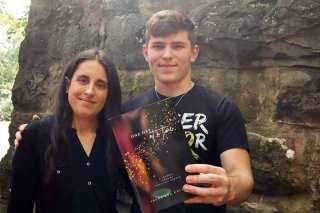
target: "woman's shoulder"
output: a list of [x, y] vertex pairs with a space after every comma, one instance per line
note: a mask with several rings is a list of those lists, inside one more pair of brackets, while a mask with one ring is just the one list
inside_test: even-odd
[[19, 143], [19, 146], [17, 150], [18, 156], [25, 156], [25, 154], [31, 155], [36, 153], [40, 150], [45, 150], [48, 145], [50, 142], [50, 136], [53, 123], [53, 117], [46, 117], [39, 120], [33, 121], [32, 121], [28, 124], [22, 133], [22, 139]]
[[52, 127], [54, 119], [54, 117], [52, 116], [47, 116], [43, 118], [38, 120], [31, 121], [26, 127], [26, 129], [31, 129], [42, 128], [44, 129], [50, 126]]
[[41, 135], [46, 134], [50, 134], [50, 132], [53, 126], [54, 117], [52, 116], [48, 116], [38, 120], [32, 121], [28, 124], [23, 132], [23, 135], [29, 136], [33, 136], [41, 134]]

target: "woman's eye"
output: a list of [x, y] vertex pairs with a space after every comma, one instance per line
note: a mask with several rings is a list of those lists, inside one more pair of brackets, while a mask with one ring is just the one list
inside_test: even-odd
[[97, 82], [96, 86], [98, 87], [96, 88], [103, 89], [107, 88], [107, 83], [105, 82]]
[[81, 77], [77, 79], [78, 82], [82, 84], [84, 84], [88, 83], [88, 79], [83, 77]]

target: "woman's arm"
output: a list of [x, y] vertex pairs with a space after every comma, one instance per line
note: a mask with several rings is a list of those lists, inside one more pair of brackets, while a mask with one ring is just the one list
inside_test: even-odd
[[11, 175], [11, 179], [9, 193], [9, 198], [7, 208], [7, 213], [32, 213], [36, 196], [39, 189], [40, 181], [40, 165], [38, 152], [38, 148], [36, 144], [37, 138], [36, 134], [37, 130], [36, 125], [30, 124], [23, 133], [23, 139], [21, 143], [14, 156], [12, 163]]

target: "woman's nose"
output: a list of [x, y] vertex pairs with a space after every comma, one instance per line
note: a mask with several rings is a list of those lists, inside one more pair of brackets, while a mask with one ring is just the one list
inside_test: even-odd
[[90, 95], [94, 93], [95, 85], [93, 83], [89, 83], [91, 84], [88, 84], [85, 90], [85, 94]]

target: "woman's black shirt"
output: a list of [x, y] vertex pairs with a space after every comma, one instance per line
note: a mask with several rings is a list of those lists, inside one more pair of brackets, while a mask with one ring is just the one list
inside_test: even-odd
[[46, 118], [41, 120], [30, 123], [23, 132], [23, 139], [13, 158], [9, 199], [8, 204], [8, 213], [17, 213], [22, 212], [24, 213], [33, 212], [34, 203], [37, 213], [54, 213], [73, 212], [82, 213], [117, 212], [116, 207], [116, 197], [117, 185], [116, 178], [109, 174], [107, 170], [105, 160], [106, 140], [103, 136], [101, 128], [96, 130], [96, 138], [89, 157], [86, 154], [79, 140], [75, 129], [70, 128], [68, 131], [68, 138], [71, 143], [71, 152], [66, 162], [56, 170], [56, 176], [45, 185], [43, 179], [46, 167], [45, 158], [45, 153], [50, 143], [50, 136], [53, 123], [53, 118]]

